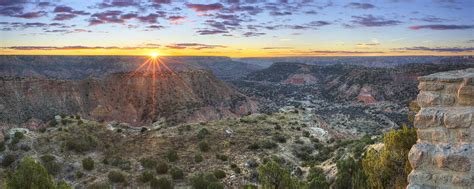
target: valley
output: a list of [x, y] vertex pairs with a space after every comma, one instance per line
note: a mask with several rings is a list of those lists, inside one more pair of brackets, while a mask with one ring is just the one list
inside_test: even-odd
[[[1, 179], [7, 178], [10, 170], [19, 165], [22, 157], [32, 157], [38, 160], [57, 181], [62, 180], [77, 188], [105, 188], [114, 187], [125, 188], [148, 187], [157, 188], [167, 180], [176, 188], [196, 188], [196, 182], [211, 183], [224, 188], [254, 188], [260, 185], [261, 168], [269, 162], [277, 162], [288, 170], [292, 178], [310, 182], [316, 168], [324, 181], [322, 185], [335, 187], [340, 181], [339, 164], [351, 158], [361, 162], [369, 149], [381, 150], [384, 145], [383, 135], [404, 127], [412, 127], [417, 105], [413, 102], [418, 94], [418, 84], [417, 77], [443, 71], [458, 70], [474, 67], [474, 61], [468, 58], [459, 63], [445, 62], [441, 63], [405, 64], [388, 67], [374, 67], [349, 64], [334, 64], [324, 65], [289, 62], [277, 62], [267, 67], [256, 67], [246, 63], [224, 58], [188, 57], [169, 57], [170, 63], [171, 71], [134, 71], [134, 66], [140, 66], [136, 57], [51, 57], [52, 61], [44, 57], [0, 57], [1, 72], [0, 91], [1, 160], [3, 165], [0, 174]], [[84, 61], [106, 61], [82, 66]], [[81, 74], [73, 74], [66, 71], [73, 68]], [[33, 61], [27, 64], [11, 63], [17, 61]], [[237, 75], [227, 75], [230, 71]], [[40, 62], [52, 62], [45, 65]]]

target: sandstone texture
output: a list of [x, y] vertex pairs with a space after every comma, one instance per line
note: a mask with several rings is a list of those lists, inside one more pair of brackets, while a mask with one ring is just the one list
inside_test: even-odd
[[256, 110], [256, 104], [246, 96], [239, 93], [225, 83], [214, 76], [211, 72], [199, 70], [193, 71], [181, 71], [176, 73], [160, 72], [155, 74], [149, 73], [118, 73], [110, 74], [101, 79], [91, 78], [80, 80], [62, 80], [35, 78], [6, 78], [0, 79], [0, 124], [19, 124], [38, 119], [45, 122], [60, 114], [73, 115], [79, 115], [85, 118], [97, 120], [125, 122], [134, 125], [153, 123], [163, 119], [168, 123], [173, 124], [185, 122], [197, 122], [238, 116], [247, 114]]
[[474, 158], [473, 149], [474, 123], [474, 68], [469, 69], [445, 72], [443, 72], [417, 78], [420, 82], [419, 86], [420, 92], [417, 98], [418, 103], [421, 109], [416, 116], [414, 125], [417, 129], [418, 141], [412, 148], [409, 154], [409, 160], [413, 169], [408, 177], [409, 185], [407, 188], [411, 189], [426, 188], [455, 188], [470, 189], [474, 188]]

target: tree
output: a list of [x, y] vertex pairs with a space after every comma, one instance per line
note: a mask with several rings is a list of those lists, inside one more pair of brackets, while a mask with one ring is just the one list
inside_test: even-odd
[[367, 178], [367, 184], [369, 188], [404, 188], [408, 184], [407, 179], [408, 174], [411, 172], [411, 167], [408, 160], [408, 153], [411, 148], [416, 142], [417, 138], [415, 129], [404, 126], [401, 130], [394, 130], [385, 134], [383, 139], [384, 147], [379, 151], [373, 150], [369, 150], [362, 161], [363, 170]]
[[307, 177], [307, 182], [308, 180], [309, 184], [308, 188], [311, 189], [329, 189], [329, 184], [326, 180], [325, 175], [322, 169], [317, 167], [312, 167], [311, 169], [310, 167], [309, 173]]
[[301, 183], [296, 179], [298, 178], [293, 178], [290, 174], [289, 170], [286, 169], [282, 167], [276, 162], [272, 160], [270, 160], [265, 164], [260, 166], [259, 169], [259, 181], [262, 186], [262, 188], [267, 189], [284, 189], [297, 188], [301, 188]]
[[7, 182], [7, 188], [12, 189], [23, 189], [27, 188], [32, 189], [43, 189], [56, 188], [52, 177], [48, 174], [47, 170], [32, 158], [30, 157], [24, 157], [21, 161], [17, 169], [11, 178]]

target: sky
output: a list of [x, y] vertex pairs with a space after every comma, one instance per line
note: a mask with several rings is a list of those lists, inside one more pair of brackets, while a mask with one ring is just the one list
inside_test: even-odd
[[20, 54], [37, 55], [147, 55], [154, 52], [164, 56], [183, 55], [247, 57], [300, 56], [382, 56], [405, 55], [474, 55], [474, 0], [376, 0], [356, 1], [300, 0], [296, 1], [286, 0], [263, 1], [259, 0], [184, 1], [164, 0], [52, 0], [48, 1], [36, 0], [0, 0], [0, 55]]

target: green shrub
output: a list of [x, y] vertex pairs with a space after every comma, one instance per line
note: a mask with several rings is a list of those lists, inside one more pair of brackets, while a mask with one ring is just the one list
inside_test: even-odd
[[201, 128], [203, 129], [200, 129], [197, 135], [198, 139], [202, 140], [203, 139], [210, 133], [206, 128]]
[[[250, 184], [247, 184], [243, 186], [243, 189], [258, 189], [258, 186]], [[313, 189], [312, 187], [311, 189]]]
[[241, 169], [235, 164], [231, 164], [231, 166], [230, 166], [233, 171], [238, 174], [241, 173]]
[[90, 185], [87, 186], [87, 189], [112, 189], [112, 186], [107, 182], [98, 182], [94, 183]]
[[258, 150], [260, 148], [259, 143], [255, 142], [251, 144], [247, 147], [247, 148], [251, 150]]
[[156, 178], [151, 180], [150, 185], [151, 188], [154, 189], [172, 189], [173, 187], [172, 183], [167, 178], [161, 177], [163, 178], [156, 179]]
[[181, 179], [185, 178], [184, 177], [184, 174], [182, 170], [178, 168], [172, 168], [170, 171], [170, 172], [172, 179], [176, 180]]
[[228, 160], [228, 156], [227, 156], [223, 154], [216, 154], [216, 158], [222, 161], [227, 161]]
[[89, 170], [89, 171], [94, 169], [94, 160], [90, 157], [88, 157], [82, 160], [82, 165], [85, 170]]
[[75, 118], [76, 119], [78, 120], [81, 119], [80, 115], [76, 115]]
[[12, 154], [9, 154], [3, 157], [5, 158], [2, 161], [2, 165], [3, 167], [7, 167], [11, 165], [12, 163], [16, 161], [16, 156]]
[[151, 181], [153, 178], [154, 180], [154, 176], [152, 172], [148, 171], [144, 171], [141, 175], [140, 177], [140, 181], [145, 183]]
[[170, 150], [166, 153], [166, 157], [169, 162], [174, 162], [178, 160], [178, 155], [176, 151], [174, 150]]
[[193, 188], [194, 189], [207, 189], [208, 185], [212, 182], [214, 182], [218, 179], [215, 179], [215, 177], [213, 174], [215, 180], [211, 181], [208, 181], [210, 180], [203, 175], [205, 174], [199, 173], [191, 178], [191, 184]]
[[66, 144], [65, 144], [67, 149], [72, 151], [79, 152], [84, 152], [89, 151], [95, 149], [98, 145], [98, 140], [93, 136], [89, 134], [79, 134], [77, 135], [76, 135], [67, 139]]
[[159, 162], [156, 167], [156, 172], [159, 174], [164, 174], [168, 172], [168, 168], [169, 168], [168, 164], [165, 162]]
[[303, 136], [306, 137], [310, 137], [310, 132], [308, 131], [303, 131]]
[[52, 119], [52, 120], [48, 122], [48, 127], [53, 127], [57, 126], [58, 123], [57, 123], [56, 119]]
[[203, 141], [199, 142], [198, 146], [199, 148], [202, 152], [206, 152], [210, 150], [210, 149], [209, 145], [207, 141]]
[[272, 136], [272, 139], [277, 142], [280, 143], [286, 143], [287, 140], [286, 137], [280, 134], [276, 134]]
[[258, 178], [263, 188], [300, 188], [298, 179], [291, 176], [290, 171], [282, 167], [276, 162], [272, 160], [271, 160], [262, 165], [259, 168], [259, 174]]
[[5, 143], [6, 142], [2, 141], [0, 143], [0, 152], [1, 152], [5, 151], [6, 147]]
[[312, 188], [323, 189], [329, 189], [329, 183], [326, 181], [325, 176], [325, 175], [322, 169], [317, 167], [311, 167], [309, 171], [309, 173], [307, 177], [307, 181], [309, 182], [309, 188], [314, 189]]
[[269, 140], [262, 140], [258, 143], [261, 143], [258, 145], [262, 148], [267, 149], [272, 149], [278, 147], [278, 143], [277, 145], [276, 143]]
[[223, 189], [226, 187], [221, 183], [217, 182], [213, 182], [209, 184], [207, 188], [208, 189]]
[[25, 138], [24, 137], [24, 133], [19, 131], [18, 131], [14, 133], [14, 138], [21, 139]]
[[384, 134], [383, 142], [385, 146], [378, 152], [372, 149], [368, 151], [362, 161], [363, 172], [367, 178], [367, 184], [369, 188], [391, 188], [389, 187], [401, 188], [407, 186], [407, 176], [411, 171], [411, 167], [408, 160], [408, 153], [413, 145], [416, 143], [417, 138], [415, 129], [404, 126], [401, 130], [394, 130]]
[[214, 173], [214, 176], [218, 179], [222, 179], [226, 177], [226, 173], [222, 170], [214, 170], [213, 175]]
[[149, 169], [155, 169], [157, 165], [157, 161], [153, 159], [149, 158], [142, 158], [140, 161], [140, 162], [142, 166], [143, 167]]
[[62, 167], [61, 164], [55, 161], [56, 159], [54, 156], [50, 155], [44, 155], [40, 157], [42, 164], [45, 167], [49, 174], [53, 175], [57, 175], [61, 170]]
[[131, 162], [128, 160], [122, 159], [121, 157], [109, 158], [111, 157], [106, 157], [103, 161], [104, 164], [109, 164], [113, 166], [117, 167], [123, 170], [130, 170], [131, 168]]
[[120, 183], [125, 182], [125, 174], [120, 171], [113, 170], [108, 173], [108, 177], [109, 181], [113, 182], [114, 183]]
[[199, 154], [196, 154], [194, 157], [194, 161], [197, 163], [199, 163], [203, 161], [203, 156]]
[[63, 180], [61, 180], [61, 181], [57, 183], [56, 189], [73, 189], [68, 183]]
[[32, 188], [56, 188], [51, 176], [48, 173], [46, 169], [38, 163], [31, 157], [24, 157], [21, 161], [15, 172], [7, 181], [7, 188], [15, 189]]

